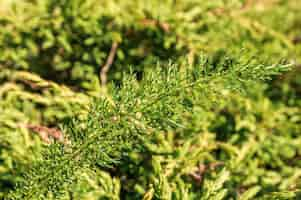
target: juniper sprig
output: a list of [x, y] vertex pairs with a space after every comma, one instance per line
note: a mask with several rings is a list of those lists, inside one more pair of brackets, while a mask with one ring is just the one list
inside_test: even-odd
[[[117, 167], [128, 157], [131, 152], [142, 152], [148, 149], [147, 143], [155, 133], [171, 130], [177, 130], [184, 133], [188, 130], [184, 119], [197, 113], [189, 113], [197, 107], [201, 109], [210, 109], [216, 104], [224, 99], [222, 96], [224, 92], [230, 89], [236, 89], [240, 85], [259, 79], [264, 79], [272, 74], [278, 73], [288, 67], [284, 65], [272, 67], [258, 66], [254, 68], [249, 63], [243, 64], [230, 61], [223, 69], [213, 69], [203, 56], [203, 64], [192, 69], [182, 70], [179, 66], [171, 65], [166, 68], [160, 67], [154, 72], [146, 73], [143, 79], [139, 84], [133, 75], [125, 77], [121, 85], [113, 89], [112, 99], [101, 98], [94, 100], [85, 119], [72, 118], [64, 124], [63, 131], [68, 142], [64, 144], [57, 142], [49, 146], [43, 154], [42, 159], [36, 162], [30, 171], [25, 174], [26, 178], [19, 185], [17, 190], [11, 194], [12, 199], [55, 198], [68, 194], [68, 188], [78, 181], [79, 172], [88, 169], [92, 169], [98, 166], [106, 168]], [[251, 71], [257, 76], [247, 76]]]

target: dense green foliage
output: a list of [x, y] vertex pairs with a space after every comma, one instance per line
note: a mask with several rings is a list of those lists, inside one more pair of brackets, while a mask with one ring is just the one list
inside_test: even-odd
[[[183, 0], [175, 2], [171, 0], [163, 1], [155, 0], [148, 3], [144, 1], [134, 0], [128, 1], [66, 0], [58, 1], [18, 1], [15, 11], [4, 16], [1, 20], [1, 24], [4, 28], [0, 37], [0, 61], [9, 66], [26, 69], [36, 72], [45, 77], [65, 82], [88, 89], [98, 89], [98, 72], [104, 64], [113, 42], [119, 43], [112, 72], [113, 78], [120, 79], [120, 71], [126, 70], [130, 66], [135, 66], [136, 71], [141, 71], [145, 66], [149, 66], [158, 60], [165, 61], [172, 59], [184, 59], [188, 53], [190, 62], [194, 62], [200, 51], [220, 51], [229, 50], [237, 53], [243, 48], [248, 52], [264, 54], [262, 58], [277, 60], [281, 58], [287, 58], [289, 54], [291, 59], [296, 59], [296, 49], [300, 54], [300, 48], [295, 49], [291, 38], [298, 37], [300, 13], [296, 12], [298, 0], [278, 2], [274, 7], [270, 1], [259, 3], [253, 6], [237, 0], [224, 3], [220, 0], [214, 1]], [[274, 31], [274, 28], [281, 28], [279, 32]], [[286, 38], [284, 34], [288, 34], [292, 37]], [[285, 15], [288, 20], [282, 19]]]
[[147, 1], [135, 0], [128, 1], [118, 0], [3, 0], [5, 6], [0, 11], [0, 198], [17, 199], [210, 199], [300, 199], [301, 175], [301, 97], [301, 75], [300, 71], [301, 53], [301, 10], [298, 0], [215, 0], [160, 0]]

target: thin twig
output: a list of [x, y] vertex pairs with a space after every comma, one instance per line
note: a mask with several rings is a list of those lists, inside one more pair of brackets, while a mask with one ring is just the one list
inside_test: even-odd
[[55, 128], [51, 128], [44, 126], [40, 125], [26, 124], [22, 125], [22, 126], [35, 132], [38, 133], [38, 134], [44, 142], [48, 143], [52, 143], [51, 142], [50, 138], [52, 138], [60, 142], [65, 143], [63, 134], [59, 129]]
[[151, 19], [144, 19], [140, 21], [140, 24], [144, 25], [142, 26], [151, 27], [158, 27], [162, 29], [163, 31], [168, 33], [170, 30], [170, 26], [169, 24], [165, 22], [161, 22], [157, 20]]
[[109, 55], [105, 64], [101, 69], [100, 73], [100, 77], [101, 85], [104, 86], [106, 85], [107, 81], [107, 74], [110, 68], [113, 63], [116, 53], [118, 47], [118, 43], [117, 42], [113, 42]]

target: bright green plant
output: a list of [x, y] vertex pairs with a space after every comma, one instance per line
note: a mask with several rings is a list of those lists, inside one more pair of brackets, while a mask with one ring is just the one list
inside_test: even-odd
[[[9, 189], [13, 199], [51, 198], [74, 199], [280, 199], [300, 199], [300, 178], [300, 84], [300, 11], [299, 0], [264, 0], [260, 1], [238, 0], [230, 1], [226, 0], [168, 0], [164, 1], [82, 0], [1, 0], [0, 13], [0, 199], [7, 197]], [[293, 71], [275, 77], [281, 68], [269, 65], [284, 59], [294, 64]], [[198, 58], [205, 51], [211, 56]], [[177, 67], [166, 64], [172, 59]], [[70, 159], [74, 152], [78, 152], [76, 159]], [[161, 69], [155, 67], [159, 60]], [[262, 83], [268, 77], [274, 78]], [[138, 112], [144, 106], [146, 111]], [[94, 135], [97, 141], [88, 137]], [[148, 107], [148, 102], [155, 102]]]
[[[250, 63], [244, 64], [233, 60], [225, 65], [219, 65], [213, 68], [205, 58], [202, 66], [182, 71], [176, 67], [169, 66], [166, 70], [159, 70], [146, 75], [139, 84], [134, 77], [125, 78], [122, 82], [122, 86], [113, 90], [112, 99], [100, 99], [95, 101], [86, 119], [72, 119], [64, 124], [64, 132], [67, 142], [61, 143], [57, 142], [51, 145], [43, 154], [42, 160], [38, 160], [27, 174], [19, 189], [11, 195], [16, 199], [51, 198], [57, 199], [62, 196], [70, 195], [70, 188], [78, 181], [79, 173], [99, 166], [104, 168], [113, 167], [131, 166], [130, 161], [137, 156], [148, 155], [154, 158], [161, 155], [180, 156], [182, 152], [178, 149], [156, 148], [153, 143], [159, 138], [163, 139], [165, 134], [175, 134], [170, 136], [185, 143], [187, 137], [201, 137], [205, 127], [201, 120], [206, 120], [209, 116], [204, 115], [219, 104], [228, 102], [226, 98], [219, 98], [237, 88], [241, 85], [246, 86], [257, 80], [264, 80], [270, 76], [287, 69], [287, 66], [257, 66]], [[154, 197], [169, 199], [178, 192], [170, 188], [165, 176], [162, 176], [160, 161], [154, 169], [159, 176], [159, 180], [154, 179]], [[227, 194], [227, 188], [223, 188], [223, 184], [229, 177], [229, 172], [223, 171], [213, 184], [219, 184], [213, 191], [210, 184], [200, 191], [192, 194], [205, 199], [210, 196], [216, 195], [223, 199]], [[227, 151], [235, 151], [234, 147], [229, 147], [221, 142], [220, 147], [210, 147], [226, 149], [215, 156], [226, 156]], [[224, 165], [227, 171], [237, 165], [237, 158]], [[200, 159], [192, 159], [191, 164], [197, 165]], [[199, 120], [199, 126], [190, 120]], [[183, 181], [179, 176], [179, 183]], [[206, 187], [209, 189], [206, 195]], [[178, 198], [182, 199], [180, 193]], [[159, 162], [155, 160], [151, 162]]]

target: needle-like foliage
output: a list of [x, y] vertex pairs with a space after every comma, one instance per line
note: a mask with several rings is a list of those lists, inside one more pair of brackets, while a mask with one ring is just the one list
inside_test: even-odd
[[[109, 0], [1, 0], [0, 17], [0, 198], [23, 199], [117, 199], [170, 199], [174, 200], [207, 199], [300, 199], [301, 155], [301, 80], [300, 72], [301, 53], [301, 13], [300, 0]], [[280, 60], [294, 65], [293, 70], [280, 75], [279, 73], [288, 69], [289, 65], [269, 65]], [[204, 51], [208, 56], [201, 56]]]
[[[157, 149], [152, 149], [148, 144], [155, 134], [173, 131], [180, 137], [194, 137], [198, 132], [193, 131], [188, 119], [214, 108], [214, 105], [227, 100], [223, 97], [223, 93], [235, 90], [242, 85], [251, 83], [255, 80], [268, 78], [272, 74], [277, 74], [289, 67], [285, 65], [273, 66], [269, 67], [263, 66], [254, 66], [249, 63], [242, 63], [230, 62], [219, 69], [211, 69], [206, 59], [202, 58], [204, 64], [194, 68], [182, 70], [176, 66], [161, 67], [145, 76], [139, 84], [133, 76], [127, 76], [119, 87], [115, 88], [111, 99], [97, 99], [91, 105], [89, 113], [85, 119], [79, 119], [73, 118], [64, 124], [63, 130], [66, 143], [57, 142], [49, 146], [43, 154], [42, 159], [37, 161], [30, 170], [26, 173], [26, 177], [12, 197], [14, 199], [29, 199], [52, 198], [56, 199], [69, 193], [69, 188], [78, 181], [79, 172], [95, 168], [97, 166], [108, 168], [116, 166], [128, 159], [130, 153], [149, 151], [158, 154], [164, 153]], [[220, 179], [217, 189], [222, 188], [222, 184], [228, 175], [221, 175], [226, 177]], [[212, 195], [208, 190], [205, 196]]]

